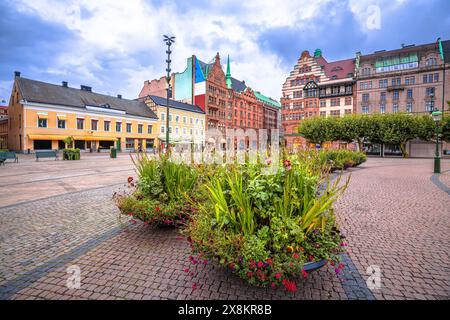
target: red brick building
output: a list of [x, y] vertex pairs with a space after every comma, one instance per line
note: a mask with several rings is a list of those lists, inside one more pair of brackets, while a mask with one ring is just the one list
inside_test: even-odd
[[[172, 74], [173, 98], [177, 100], [198, 105], [206, 114], [206, 129], [217, 128], [223, 132], [228, 128], [252, 128], [256, 129], [265, 128], [279, 128], [278, 116], [280, 104], [276, 101], [247, 86], [245, 82], [231, 77], [229, 57], [227, 61], [227, 73], [223, 72], [219, 52], [209, 64], [201, 61], [194, 55], [187, 59], [187, 68], [182, 72]], [[159, 80], [145, 81], [139, 97], [148, 94], [165, 96], [165, 78]]]
[[327, 62], [323, 56], [321, 50], [317, 49], [312, 57], [307, 50], [302, 52], [301, 56], [283, 85], [281, 102], [282, 106], [282, 132], [285, 146], [292, 148], [299, 148], [304, 147], [306, 142], [298, 133], [298, 128], [301, 120], [317, 116], [340, 116], [353, 113], [356, 107], [355, 98], [355, 82], [354, 77], [355, 63], [355, 59], [349, 59], [331, 62]]

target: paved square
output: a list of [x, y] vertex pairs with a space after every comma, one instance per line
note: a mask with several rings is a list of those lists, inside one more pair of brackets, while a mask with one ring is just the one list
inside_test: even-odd
[[[443, 160], [443, 174], [439, 177], [432, 175], [432, 159], [383, 159], [371, 158], [359, 168], [351, 170], [351, 184], [338, 203], [336, 210], [341, 228], [350, 245], [349, 255], [344, 257], [346, 266], [342, 274], [337, 277], [332, 269], [321, 269], [299, 283], [297, 294], [290, 294], [282, 290], [254, 288], [214, 264], [192, 266], [188, 259], [190, 252], [187, 243], [172, 229], [157, 229], [119, 217], [118, 211], [111, 200], [112, 193], [120, 189], [127, 177], [135, 174], [128, 155], [121, 155], [116, 159], [100, 156], [86, 155], [83, 160], [70, 162], [60, 161], [35, 162], [31, 157], [24, 156], [19, 163], [0, 167], [0, 182], [2, 186], [0, 197], [0, 299], [446, 299], [450, 298], [450, 206], [450, 160]], [[368, 290], [366, 281], [370, 274], [366, 273], [368, 266], [379, 266], [381, 273], [381, 289]], [[81, 285], [79, 289], [69, 289], [66, 284], [70, 276], [67, 272], [69, 266], [79, 266], [81, 273]]]

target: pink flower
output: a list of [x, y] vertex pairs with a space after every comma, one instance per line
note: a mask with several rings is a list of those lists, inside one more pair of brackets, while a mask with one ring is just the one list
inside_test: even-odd
[[303, 277], [306, 278], [307, 278], [308, 274], [303, 268], [301, 271]]
[[190, 272], [189, 271], [189, 268], [185, 268], [184, 271], [186, 273]]
[[208, 263], [208, 260], [204, 260], [203, 263], [205, 265], [209, 264]]
[[267, 165], [271, 165], [272, 164], [272, 160], [271, 159], [267, 159], [266, 161]]
[[262, 268], [264, 265], [262, 261], [259, 261], [257, 265], [258, 265], [258, 268]]
[[349, 245], [345, 242], [342, 242], [340, 245], [343, 247], [345, 247]]
[[192, 284], [192, 289], [195, 290], [197, 289], [197, 284], [195, 283]]
[[281, 274], [280, 273], [276, 273], [275, 276], [275, 278], [280, 279], [281, 278]]

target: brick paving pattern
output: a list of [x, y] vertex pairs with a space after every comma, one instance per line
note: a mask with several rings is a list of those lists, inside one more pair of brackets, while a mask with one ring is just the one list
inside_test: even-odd
[[[282, 290], [254, 288], [232, 274], [213, 264], [192, 266], [189, 261], [190, 250], [187, 243], [172, 229], [147, 227], [138, 222], [134, 224], [126, 219], [118, 220], [118, 213], [111, 200], [111, 195], [118, 187], [119, 180], [115, 180], [116, 185], [89, 190], [94, 184], [86, 183], [82, 188], [72, 185], [77, 191], [59, 190], [59, 194], [43, 199], [39, 188], [27, 191], [29, 201], [15, 205], [8, 202], [0, 210], [0, 299], [375, 299], [446, 299], [450, 297], [449, 243], [450, 225], [448, 204], [449, 196], [431, 181], [431, 160], [370, 159], [361, 168], [353, 169], [350, 186], [339, 202], [336, 209], [342, 229], [350, 245], [350, 254], [343, 258], [347, 266], [338, 277], [333, 270], [324, 268], [311, 274], [306, 280], [300, 280], [296, 295]], [[377, 264], [382, 270], [381, 289], [369, 290], [366, 285], [366, 267]], [[67, 267], [77, 265], [81, 271], [81, 288], [69, 289], [66, 284], [68, 278]], [[28, 168], [24, 171], [23, 181], [33, 180], [26, 173], [39, 174], [39, 168], [27, 162]], [[126, 170], [127, 160], [123, 159], [116, 175], [121, 179], [130, 173]], [[104, 167], [109, 158], [84, 165], [84, 169]], [[102, 184], [104, 180], [111, 182], [100, 169], [99, 175], [85, 176]], [[55, 183], [68, 178], [48, 174], [37, 179], [51, 179]], [[443, 171], [450, 169], [450, 162], [443, 160]], [[448, 185], [447, 175], [443, 174], [440, 181]], [[20, 188], [29, 188], [35, 185], [31, 183]]]

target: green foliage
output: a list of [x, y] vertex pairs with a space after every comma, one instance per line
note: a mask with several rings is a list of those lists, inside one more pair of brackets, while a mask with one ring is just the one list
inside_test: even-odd
[[[353, 115], [337, 118], [332, 117], [326, 118], [317, 117], [303, 120], [299, 129], [299, 133], [311, 143], [317, 143], [321, 144], [327, 141], [341, 141], [350, 142], [357, 141], [361, 151], [363, 141], [368, 141], [372, 143], [387, 144], [398, 144], [404, 157], [408, 157], [406, 145], [410, 140], [417, 138], [427, 141], [435, 139], [435, 124], [429, 115], [417, 116], [404, 113], [395, 113], [393, 114]], [[442, 130], [448, 130], [446, 126], [446, 122], [442, 121]], [[444, 135], [448, 140], [448, 134]]]
[[74, 141], [73, 137], [69, 136], [67, 137], [62, 140], [65, 144], [66, 148], [67, 148], [71, 147]]
[[[312, 166], [311, 162], [320, 160], [318, 154], [295, 154], [281, 160], [282, 165], [272, 174], [263, 174], [265, 166], [261, 164], [228, 166], [225, 171], [210, 177], [204, 186], [207, 196], [204, 201], [198, 204], [199, 212], [191, 216], [192, 221], [188, 224], [186, 232], [189, 234], [194, 250], [204, 256], [217, 259], [220, 264], [228, 267], [252, 284], [264, 286], [272, 284], [278, 285], [301, 272], [305, 263], [311, 260], [331, 259], [336, 262], [341, 251], [341, 241], [334, 224], [333, 205], [337, 198], [345, 189], [348, 182], [342, 184], [339, 178], [333, 183], [326, 183], [325, 189], [320, 192], [322, 183], [323, 173], [327, 171], [326, 166], [319, 170], [317, 166]], [[312, 239], [317, 242], [310, 243]]]
[[318, 153], [321, 163], [329, 163], [331, 171], [339, 170], [343, 170], [351, 167], [355, 167], [361, 164], [367, 160], [367, 158], [365, 154], [361, 152], [357, 152], [346, 150], [319, 150]]
[[116, 203], [122, 214], [130, 215], [147, 223], [155, 224], [176, 225], [183, 224], [188, 216], [194, 211], [193, 207], [188, 203], [198, 196], [195, 191], [199, 175], [201, 171], [188, 165], [176, 163], [163, 156], [154, 158], [144, 153], [131, 157], [138, 175], [138, 179], [135, 184], [130, 176], [129, 181], [129, 187], [135, 187], [131, 194], [115, 194]]
[[443, 117], [441, 124], [442, 128], [441, 131], [441, 135], [442, 135], [441, 139], [447, 142], [450, 142], [450, 115], [447, 115]]
[[63, 160], [80, 160], [80, 149], [76, 148], [65, 148], [67, 149], [63, 149]]

